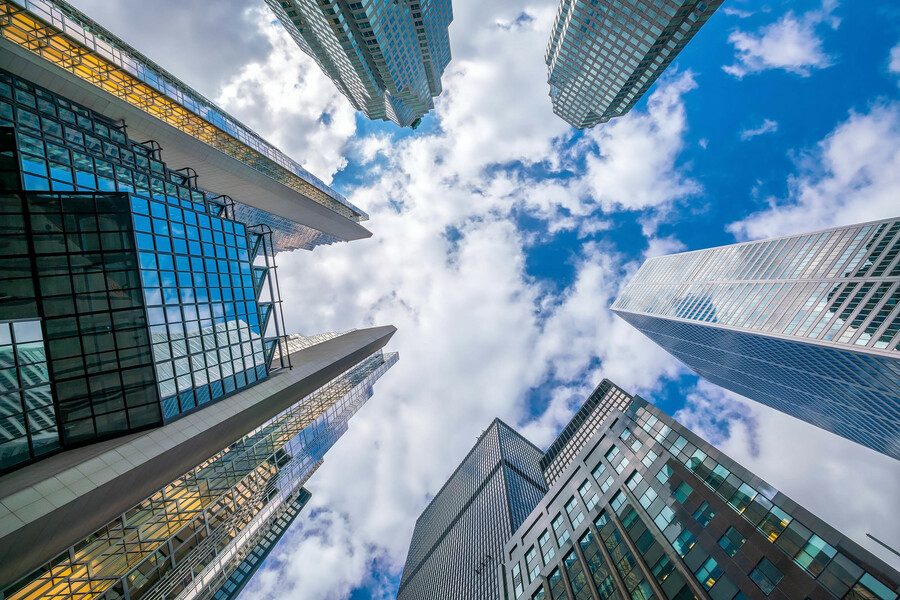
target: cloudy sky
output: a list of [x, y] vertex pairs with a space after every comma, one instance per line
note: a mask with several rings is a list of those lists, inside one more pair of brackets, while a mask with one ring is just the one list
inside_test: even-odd
[[900, 560], [864, 538], [867, 531], [900, 548], [896, 502], [900, 494], [900, 463], [721, 390], [701, 380], [607, 310], [623, 285], [646, 257], [897, 215], [900, 184], [900, 7], [894, 2], [728, 0], [630, 115], [579, 133], [551, 113], [543, 54], [557, 7], [557, 0], [454, 1], [451, 61], [435, 109], [416, 132], [363, 120], [287, 36], [259, 1], [75, 0], [77, 6], [245, 122], [369, 212], [373, 239], [279, 256], [279, 272], [290, 330], [310, 333], [381, 324], [399, 327], [391, 347], [402, 355], [308, 485], [314, 499], [243, 594], [241, 600], [393, 598], [416, 517], [495, 415], [518, 427], [537, 444], [546, 447], [603, 376], [646, 397], [897, 568]]

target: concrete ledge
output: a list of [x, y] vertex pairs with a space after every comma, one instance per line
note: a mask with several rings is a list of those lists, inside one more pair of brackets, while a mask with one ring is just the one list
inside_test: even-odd
[[393, 325], [353, 331], [292, 354], [293, 369], [272, 376], [245, 390], [160, 428], [62, 453], [0, 478], [0, 587], [12, 583], [136, 505], [244, 435], [384, 347], [396, 331]]

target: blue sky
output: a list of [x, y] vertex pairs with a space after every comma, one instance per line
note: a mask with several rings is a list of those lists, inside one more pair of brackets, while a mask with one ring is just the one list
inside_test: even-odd
[[[900, 464], [705, 383], [608, 311], [608, 306], [645, 257], [897, 215], [900, 184], [900, 7], [895, 3], [824, 0], [768, 3], [727, 0], [630, 115], [579, 133], [551, 113], [543, 54], [557, 7], [556, 0], [455, 1], [450, 35], [453, 55], [435, 109], [415, 132], [355, 115], [347, 102], [262, 8], [237, 0], [200, 5], [167, 0], [157, 2], [77, 0], [76, 5], [262, 134], [370, 213], [373, 239], [279, 256], [279, 274], [289, 329], [309, 333], [388, 323], [399, 327], [390, 349], [400, 351], [400, 361], [382, 380], [308, 485], [314, 498], [241, 598], [393, 599], [415, 519], [491, 420], [498, 415], [542, 447], [548, 445], [602, 376], [649, 399], [885, 560], [899, 561], [864, 538], [876, 527], [886, 541], [900, 547], [900, 525], [893, 510], [900, 493]], [[228, 40], [210, 52], [209, 40]]]

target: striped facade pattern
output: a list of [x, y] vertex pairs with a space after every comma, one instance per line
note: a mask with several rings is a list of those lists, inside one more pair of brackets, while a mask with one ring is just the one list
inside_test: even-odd
[[900, 219], [894, 219], [649, 259], [613, 305], [612, 310], [704, 377], [722, 386], [893, 457], [900, 458], [900, 279]]
[[398, 600], [468, 600], [473, 599], [500, 600], [498, 572], [503, 544], [511, 533], [540, 500], [546, 490], [538, 463], [542, 452], [501, 421], [495, 420], [422, 514], [417, 521], [398, 592]]

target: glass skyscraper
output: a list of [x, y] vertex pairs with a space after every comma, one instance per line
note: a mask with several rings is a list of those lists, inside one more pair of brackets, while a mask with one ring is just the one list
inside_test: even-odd
[[577, 129], [589, 128], [629, 112], [721, 4], [719, 0], [561, 0], [545, 58], [548, 67], [551, 98], [554, 112]]
[[233, 598], [310, 496], [303, 486], [398, 355], [381, 351], [396, 330], [382, 327], [311, 336], [285, 335], [275, 261], [276, 253], [368, 237], [363, 212], [220, 109], [63, 1], [0, 0], [0, 599], [62, 598]]
[[605, 421], [570, 460], [543, 499], [504, 544], [502, 578], [505, 600], [744, 600], [770, 598], [784, 600], [897, 600], [900, 587], [899, 573], [636, 395], [623, 407], [610, 404]]
[[398, 600], [500, 600], [502, 596], [498, 574], [502, 559], [503, 544], [542, 498], [546, 490], [539, 465], [541, 451], [499, 419], [495, 419], [417, 520], [399, 587]]
[[362, 0], [358, 2], [343, 0], [265, 0], [303, 52], [313, 58], [324, 72], [356, 109], [371, 119], [389, 120], [401, 126], [417, 127], [425, 114], [434, 107], [432, 99], [442, 93], [441, 76], [451, 58], [448, 28], [453, 18], [451, 0]]
[[718, 385], [900, 460], [900, 355], [898, 351], [900, 324], [900, 219], [887, 220], [648, 259], [612, 306], [612, 310], [701, 375]]

